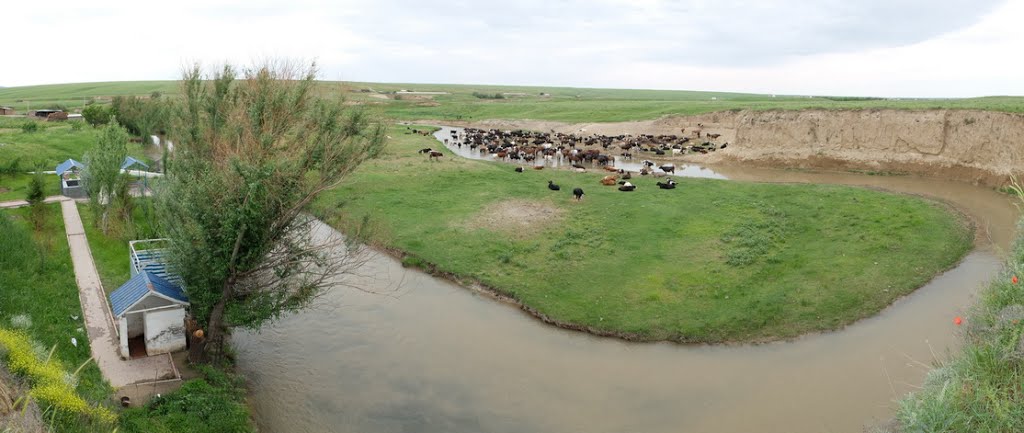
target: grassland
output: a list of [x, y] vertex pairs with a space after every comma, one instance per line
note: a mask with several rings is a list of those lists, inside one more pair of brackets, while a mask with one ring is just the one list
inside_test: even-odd
[[131, 277], [128, 244], [129, 240], [154, 238], [152, 227], [153, 223], [146, 213], [153, 210], [146, 210], [143, 202], [136, 200], [137, 205], [133, 211], [134, 226], [131, 230], [120, 227], [114, 227], [110, 235], [104, 235], [101, 229], [96, 226], [93, 214], [85, 204], [79, 204], [79, 210], [93, 257], [96, 263], [104, 290], [109, 293], [121, 286]]
[[52, 107], [56, 105], [64, 105], [70, 109], [79, 108], [91, 101], [108, 102], [115, 96], [148, 95], [155, 91], [166, 93], [174, 93], [178, 91], [177, 81], [133, 81], [129, 82], [109, 82], [44, 85], [0, 88], [0, 106], [9, 106], [17, 109], [20, 114], [32, 109], [40, 109]]
[[[0, 211], [0, 275], [0, 317], [5, 327], [19, 321], [15, 316], [27, 316], [31, 324], [26, 327], [29, 335], [39, 342], [44, 353], [55, 347], [54, 355], [70, 370], [85, 364], [78, 376], [77, 392], [93, 404], [108, 404], [111, 390], [94, 363], [87, 363], [91, 356], [66, 238], [59, 205], [46, 205], [46, 223], [42, 230], [34, 231], [29, 228], [27, 208]], [[75, 419], [59, 419], [55, 421], [56, 431], [67, 432], [91, 431], [91, 426], [82, 424]], [[77, 341], [77, 347], [70, 342], [73, 336]]]
[[[85, 125], [80, 125], [77, 130], [68, 122], [46, 122], [27, 119], [0, 118], [0, 170], [16, 163], [19, 172], [28, 172], [40, 165], [44, 170], [54, 170], [57, 164], [71, 158], [82, 161], [84, 155], [97, 141], [99, 130]], [[143, 161], [152, 162], [140, 144], [128, 144], [129, 154]], [[25, 132], [19, 127], [26, 122], [36, 122], [40, 129], [34, 132]], [[17, 180], [12, 183], [16, 186], [24, 180]], [[52, 180], [55, 186], [57, 181], [55, 176]], [[0, 186], [6, 187], [0, 178]]]
[[[28, 185], [32, 176], [31, 174], [20, 173], [9, 175], [0, 175], [0, 201], [24, 200], [27, 195]], [[45, 196], [50, 196], [60, 194], [60, 188], [58, 184], [58, 177], [51, 175], [46, 176], [47, 181], [44, 188]]]
[[[524, 86], [329, 82], [321, 82], [321, 93], [343, 97], [354, 102], [373, 106], [389, 117], [401, 120], [427, 119], [450, 120], [517, 119], [551, 120], [570, 122], [607, 122], [651, 119], [670, 114], [697, 114], [718, 111], [746, 109], [758, 110], [836, 109], [864, 109], [885, 108], [908, 109], [972, 109], [1014, 112], [1024, 112], [1024, 97], [1003, 96], [959, 99], [894, 99], [752, 94], [720, 92], [620, 89], [601, 89]], [[146, 96], [154, 91], [173, 96], [179, 92], [176, 81], [124, 82], [62, 84], [7, 88], [0, 89], [0, 106], [12, 106], [22, 112], [30, 105], [37, 108], [47, 105], [60, 104], [78, 110], [89, 101], [105, 102], [114, 96]], [[443, 95], [395, 95], [397, 90], [448, 92]], [[474, 92], [506, 95], [504, 99], [482, 99], [472, 96]]]
[[[653, 179], [637, 179], [638, 192], [624, 193], [598, 184], [601, 175], [544, 170], [515, 173], [509, 165], [459, 159], [451, 155], [442, 162], [428, 162], [414, 150], [434, 144], [431, 138], [404, 134], [404, 128], [393, 130], [389, 157], [364, 164], [341, 188], [331, 191], [316, 204], [314, 212], [343, 229], [367, 220], [372, 241], [410, 254], [407, 264], [436, 264], [436, 270], [477, 280], [515, 298], [544, 315], [563, 322], [638, 339], [701, 342], [770, 340], [839, 327], [873, 314], [959, 261], [971, 245], [971, 232], [943, 206], [919, 198], [864, 189], [819, 185], [780, 185], [683, 178], [677, 190], [658, 190]], [[512, 201], [512, 208], [522, 205], [550, 209], [552, 217], [488, 215], [495, 205]], [[573, 202], [570, 191], [579, 185], [587, 194], [582, 202]], [[549, 191], [545, 185], [549, 178], [562, 186], [562, 192]]]

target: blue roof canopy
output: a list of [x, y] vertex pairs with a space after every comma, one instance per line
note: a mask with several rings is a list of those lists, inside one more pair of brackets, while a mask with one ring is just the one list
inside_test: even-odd
[[115, 317], [119, 317], [136, 304], [148, 296], [157, 295], [175, 302], [187, 305], [189, 300], [179, 284], [173, 283], [147, 271], [142, 271], [130, 279], [120, 287], [109, 295], [112, 311]]
[[73, 159], [68, 159], [57, 166], [55, 170], [57, 175], [60, 176], [69, 170], [73, 168], [84, 169], [86, 165]]
[[139, 165], [148, 170], [149, 166], [145, 163], [137, 159], [130, 156], [127, 156], [121, 166], [121, 169], [124, 170], [135, 165]]

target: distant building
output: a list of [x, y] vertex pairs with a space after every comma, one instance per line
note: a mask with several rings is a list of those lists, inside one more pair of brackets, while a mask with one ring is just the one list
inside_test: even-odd
[[16, 114], [14, 108], [4, 106], [6, 107], [0, 107], [0, 115], [12, 115]]
[[394, 93], [398, 95], [447, 95], [451, 93], [442, 91], [411, 91], [402, 89]]
[[62, 112], [62, 110], [56, 109], [42, 109], [38, 110], [33, 110], [28, 112], [28, 117], [37, 117], [45, 119], [52, 114]]
[[[70, 198], [87, 198], [87, 194], [81, 172], [87, 167], [82, 163], [73, 159], [69, 159], [55, 167], [55, 172], [60, 179], [61, 194]], [[149, 165], [128, 155], [121, 164], [121, 171], [137, 178], [141, 177], [141, 181], [136, 179], [130, 183], [130, 187], [134, 192], [143, 193], [148, 190], [148, 178], [145, 172], [149, 170]]]

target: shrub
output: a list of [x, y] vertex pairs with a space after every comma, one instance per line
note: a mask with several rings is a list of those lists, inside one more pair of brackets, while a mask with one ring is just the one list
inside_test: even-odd
[[22, 170], [21, 161], [21, 157], [17, 157], [5, 162], [0, 162], [0, 175], [12, 175], [16, 174]]
[[122, 413], [121, 426], [125, 432], [132, 432], [247, 433], [253, 430], [249, 422], [248, 410], [244, 402], [245, 394], [242, 378], [209, 366], [198, 366], [204, 377], [187, 382], [178, 391], [153, 399], [145, 407], [129, 409]]
[[35, 121], [27, 121], [21, 125], [21, 128], [24, 133], [30, 133], [38, 131], [40, 129], [39, 124]]
[[478, 92], [473, 92], [472, 95], [480, 99], [505, 99], [505, 96], [503, 94], [499, 93], [490, 94], [486, 93]]
[[112, 107], [94, 104], [93, 105], [89, 105], [82, 109], [82, 113], [84, 120], [92, 126], [97, 127], [95, 126], [105, 125], [110, 122], [112, 114]]
[[27, 377], [31, 384], [30, 396], [59, 413], [80, 415], [102, 423], [113, 423], [116, 419], [116, 415], [105, 407], [92, 407], [81, 397], [75, 391], [76, 380], [64, 370], [60, 363], [52, 358], [52, 352], [44, 359], [36, 353], [30, 338], [23, 332], [0, 328], [0, 347], [6, 350], [7, 365], [11, 371]]
[[34, 173], [28, 185], [26, 199], [31, 208], [31, 216], [36, 230], [40, 230], [43, 226], [45, 222], [45, 210], [42, 206], [45, 199], [45, 180], [42, 168], [37, 168]]
[[32, 326], [32, 322], [31, 317], [25, 314], [19, 314], [14, 316], [10, 319], [12, 327], [19, 329], [27, 329]]

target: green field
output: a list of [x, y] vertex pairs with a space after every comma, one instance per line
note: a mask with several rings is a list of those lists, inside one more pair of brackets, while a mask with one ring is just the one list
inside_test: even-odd
[[[0, 118], [0, 169], [5, 169], [13, 165], [17, 166], [16, 172], [22, 174], [33, 170], [38, 166], [51, 172], [60, 163], [70, 158], [83, 161], [84, 155], [97, 141], [99, 130], [84, 124], [80, 124], [78, 131], [68, 122], [48, 122], [24, 119]], [[13, 196], [15, 190], [20, 190], [27, 182], [27, 177], [0, 174], [0, 200], [23, 199], [25, 195]], [[139, 144], [128, 144], [128, 154], [151, 164], [153, 159], [148, 156], [145, 148]], [[25, 132], [19, 127], [27, 122], [35, 122], [40, 129], [34, 132]], [[47, 188], [57, 188], [57, 176], [48, 176]], [[48, 194], [56, 191], [48, 190]]]
[[83, 222], [87, 239], [101, 279], [104, 290], [109, 293], [115, 290], [123, 284], [131, 277], [128, 240], [143, 239], [150, 239], [156, 237], [151, 227], [155, 224], [147, 216], [146, 210], [141, 200], [136, 200], [136, 206], [133, 212], [133, 220], [134, 229], [129, 233], [121, 227], [115, 227], [109, 235], [104, 235], [101, 229], [95, 225], [95, 217], [87, 204], [78, 204], [79, 212]]
[[[353, 101], [378, 107], [384, 114], [398, 120], [432, 119], [452, 120], [519, 119], [552, 120], [570, 122], [606, 122], [651, 119], [670, 114], [692, 114], [741, 109], [765, 110], [778, 109], [872, 109], [876, 108], [927, 109], [937, 108], [990, 110], [1012, 112], [1024, 112], [1024, 97], [1003, 96], [959, 99], [907, 99], [901, 100], [818, 96], [770, 95], [721, 92], [514, 86], [333, 82], [321, 82], [321, 91], [325, 94], [341, 96]], [[43, 85], [0, 89], [0, 106], [11, 106], [23, 113], [27, 108], [61, 104], [73, 109], [79, 109], [89, 101], [108, 102], [114, 96], [149, 96], [153, 91], [172, 96], [179, 92], [176, 81], [140, 81]], [[446, 92], [450, 94], [431, 96], [394, 95], [397, 90]], [[472, 96], [474, 92], [489, 94], [501, 93], [508, 94], [503, 100], [482, 99]]]
[[[649, 178], [635, 179], [639, 191], [627, 194], [598, 184], [602, 174], [550, 170], [515, 173], [510, 165], [460, 159], [451, 155], [443, 162], [428, 162], [415, 150], [435, 143], [431, 138], [406, 134], [404, 128], [395, 128], [388, 157], [367, 163], [340, 188], [330, 192], [314, 206], [316, 214], [351, 232], [351, 225], [366, 219], [372, 241], [409, 253], [406, 264], [435, 265], [437, 270], [483, 282], [554, 319], [636, 339], [699, 342], [756, 341], [791, 337], [812, 331], [834, 329], [873, 314], [957, 263], [973, 244], [970, 230], [944, 206], [914, 197], [840, 186], [766, 184], [683, 178], [677, 190], [659, 190]], [[511, 200], [513, 210], [533, 206], [557, 214], [488, 214], [491, 206]], [[573, 202], [570, 191], [579, 185], [587, 192], [583, 202]], [[556, 193], [545, 187], [549, 178], [563, 187]]]
[[[28, 185], [32, 176], [31, 174], [15, 174], [11, 175], [0, 175], [0, 201], [25, 200], [27, 195]], [[60, 190], [59, 179], [54, 175], [47, 175], [44, 193], [48, 196], [60, 194]]]
[[[78, 378], [77, 391], [92, 404], [109, 404], [111, 389], [94, 363], [85, 363], [91, 358], [88, 337], [86, 333], [62, 218], [58, 204], [46, 205], [46, 225], [38, 232], [31, 230], [28, 220], [29, 208], [0, 211], [0, 275], [0, 321], [4, 327], [11, 326], [14, 316], [29, 316], [31, 323], [27, 330], [30, 336], [39, 342], [44, 353], [55, 347], [54, 355], [71, 371], [81, 365], [85, 365]], [[56, 431], [69, 432], [92, 431], [91, 426], [82, 423], [77, 419], [57, 418]], [[71, 337], [77, 338], [77, 346], [72, 345]]]

